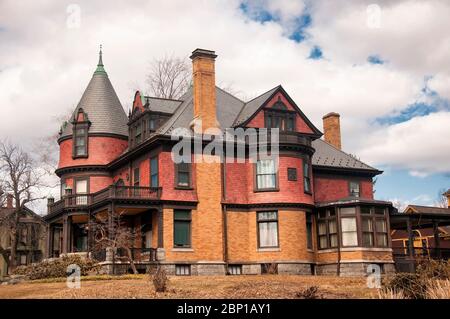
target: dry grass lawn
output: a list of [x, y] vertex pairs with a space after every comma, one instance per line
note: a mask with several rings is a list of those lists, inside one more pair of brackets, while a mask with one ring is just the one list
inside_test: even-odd
[[170, 277], [167, 293], [156, 293], [147, 275], [143, 275], [125, 279], [105, 280], [82, 280], [80, 289], [68, 289], [65, 282], [26, 282], [13, 285], [0, 286], [0, 298], [122, 298], [181, 298], [185, 299], [196, 298], [299, 298], [298, 293], [311, 286], [319, 286], [319, 292], [323, 298], [373, 298], [377, 296], [377, 290], [367, 288], [365, 278], [343, 278], [328, 276], [299, 276], [277, 275], [243, 276], [216, 276]]

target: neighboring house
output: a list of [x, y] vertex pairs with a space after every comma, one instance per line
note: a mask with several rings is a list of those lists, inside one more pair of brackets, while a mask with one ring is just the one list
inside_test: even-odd
[[[215, 85], [215, 55], [213, 51], [197, 49], [192, 53], [193, 71], [193, 86], [178, 100], [142, 96], [136, 91], [131, 112], [126, 115], [104, 68], [101, 56], [97, 68], [69, 122], [63, 124], [59, 135], [60, 159], [56, 173], [61, 179], [61, 201], [49, 199], [48, 214], [44, 219], [49, 223], [48, 256], [56, 257], [63, 253], [91, 251], [95, 242], [90, 226], [95, 219], [111, 217], [123, 212], [126, 224], [134, 229], [136, 237], [134, 252], [139, 267], [160, 262], [171, 274], [256, 274], [274, 270], [280, 273], [307, 274], [365, 274], [368, 264], [377, 264], [386, 272], [394, 271], [389, 226], [389, 214], [393, 208], [390, 202], [378, 201], [373, 198], [373, 176], [383, 173], [341, 150], [339, 114], [329, 113], [323, 119], [325, 137], [304, 114], [305, 108], [298, 106], [280, 85], [246, 103]], [[246, 155], [241, 162], [209, 163], [192, 163], [188, 160], [175, 164], [171, 157], [172, 149], [176, 142], [170, 136], [182, 127], [191, 139], [194, 135], [205, 144], [211, 140], [199, 134], [210, 128], [276, 128], [280, 130], [278, 160], [261, 157], [253, 164]], [[249, 148], [250, 139], [227, 141]], [[231, 160], [235, 155], [227, 151], [225, 156]], [[199, 119], [204, 126], [197, 126]]]
[[[16, 265], [26, 265], [32, 263], [41, 261], [44, 256], [46, 249], [45, 250], [46, 234], [45, 232], [46, 228], [45, 223], [41, 217], [26, 207], [20, 214], [18, 233], [18, 243], [16, 257]], [[8, 226], [3, 223], [0, 223], [0, 247], [7, 251], [8, 256], [10, 254], [11, 244], [10, 230]], [[14, 213], [13, 201], [12, 196], [8, 195], [6, 207], [0, 207], [0, 220], [2, 220]], [[0, 277], [4, 276], [8, 274], [8, 264], [4, 257], [0, 254]]]
[[[413, 205], [408, 205], [403, 213], [411, 217], [418, 216], [417, 221], [412, 227], [412, 238], [414, 255], [428, 257], [428, 256], [435, 257], [439, 248], [439, 254], [442, 258], [446, 259], [450, 258], [450, 209], [437, 207]], [[391, 234], [392, 238], [392, 245], [395, 255], [409, 255], [410, 251], [410, 244], [409, 246], [410, 237], [407, 229], [394, 229]], [[434, 217], [434, 225], [429, 221], [430, 216]], [[450, 198], [450, 193], [447, 192], [449, 196]]]

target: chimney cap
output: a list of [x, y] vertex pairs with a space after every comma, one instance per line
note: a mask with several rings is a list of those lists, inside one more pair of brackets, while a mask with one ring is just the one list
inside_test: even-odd
[[325, 115], [324, 115], [322, 119], [325, 119], [331, 117], [340, 117], [340, 114], [335, 112], [331, 112], [327, 114]]
[[215, 51], [203, 49], [198, 48], [193, 51], [191, 56], [189, 57], [192, 59], [196, 58], [197, 57], [204, 57], [214, 59], [218, 56], [215, 53]]

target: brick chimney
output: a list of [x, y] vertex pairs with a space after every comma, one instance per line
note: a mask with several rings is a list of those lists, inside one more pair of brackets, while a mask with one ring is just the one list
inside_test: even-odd
[[217, 56], [214, 51], [199, 49], [195, 49], [190, 57], [192, 59], [193, 67], [193, 90], [194, 112], [194, 118], [191, 124], [195, 128], [196, 121], [201, 120], [202, 128], [202, 132], [209, 128], [216, 128], [219, 126], [217, 121], [216, 110], [215, 74], [215, 59]]
[[11, 194], [7, 194], [7, 203], [6, 208], [13, 208], [13, 195]]
[[323, 123], [324, 137], [325, 141], [337, 148], [341, 150], [341, 143], [340, 120], [340, 116], [338, 113], [332, 112], [323, 116]]

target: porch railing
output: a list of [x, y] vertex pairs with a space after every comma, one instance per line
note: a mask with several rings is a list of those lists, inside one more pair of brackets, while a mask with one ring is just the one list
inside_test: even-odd
[[111, 185], [97, 192], [89, 194], [74, 194], [64, 195], [62, 199], [48, 206], [48, 213], [50, 214], [58, 212], [66, 208], [83, 208], [92, 205], [94, 205], [106, 200], [117, 199], [142, 199], [155, 200], [160, 199], [161, 193], [161, 188], [157, 187], [124, 186]]
[[433, 248], [419, 248], [414, 248], [414, 254], [411, 256], [409, 253], [408, 248], [393, 248], [393, 254], [396, 270], [399, 272], [414, 272], [419, 261], [426, 259], [443, 260], [450, 260], [450, 248], [439, 248], [441, 249]]

